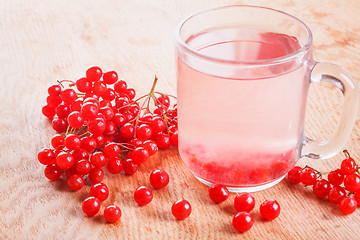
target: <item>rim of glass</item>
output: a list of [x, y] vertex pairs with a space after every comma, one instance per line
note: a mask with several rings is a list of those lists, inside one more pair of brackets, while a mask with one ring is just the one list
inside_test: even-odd
[[[311, 47], [312, 41], [312, 33], [310, 29], [303, 21], [296, 17], [285, 12], [271, 8], [259, 6], [251, 5], [226, 5], [223, 6], [205, 9], [194, 13], [187, 17], [178, 24], [175, 34], [175, 39], [178, 45], [186, 51], [195, 56], [214, 62], [233, 64], [254, 65], [262, 65], [272, 63], [286, 62], [307, 51]], [[193, 18], [204, 13], [210, 12], [227, 8], [238, 8], [236, 7], [245, 8], [264, 9], [270, 11], [279, 13], [287, 16], [295, 20], [300, 23], [306, 31], [307, 35], [307, 39], [304, 45], [298, 50], [288, 54], [280, 57], [262, 60], [242, 61], [237, 61], [207, 56], [198, 52], [194, 49], [189, 46], [181, 37], [180, 33], [184, 24]]]

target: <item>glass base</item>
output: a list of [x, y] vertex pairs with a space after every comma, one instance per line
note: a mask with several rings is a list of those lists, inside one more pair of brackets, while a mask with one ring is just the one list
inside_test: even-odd
[[[228, 187], [226, 188], [231, 192], [239, 193], [240, 192], [254, 192], [263, 190], [271, 187], [275, 185], [281, 181], [286, 175], [283, 176], [271, 182], [261, 185], [250, 187]], [[212, 186], [214, 184], [199, 177], [195, 174], [193, 174], [198, 180], [208, 186]]]

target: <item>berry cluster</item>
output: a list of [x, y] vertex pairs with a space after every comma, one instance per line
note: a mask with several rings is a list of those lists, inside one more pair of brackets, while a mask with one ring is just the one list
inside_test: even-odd
[[[235, 198], [234, 203], [234, 207], [237, 213], [233, 218], [232, 224], [235, 229], [240, 232], [245, 232], [251, 229], [253, 225], [253, 219], [250, 213], [255, 207], [255, 198], [249, 193], [244, 192], [239, 194]], [[274, 220], [279, 216], [280, 212], [280, 205], [276, 200], [272, 199], [267, 199], [261, 204], [259, 209], [262, 217], [266, 220]], [[229, 195], [228, 189], [224, 186], [220, 184], [214, 184], [209, 190], [209, 195], [210, 199], [216, 203], [221, 203], [228, 199]]]
[[[68, 80], [63, 80], [48, 88], [47, 104], [42, 109], [42, 114], [51, 120], [53, 129], [59, 132], [51, 138], [51, 148], [43, 148], [38, 154], [38, 159], [41, 164], [46, 165], [44, 172], [46, 177], [52, 181], [57, 180], [64, 174], [67, 179], [67, 184], [72, 190], [77, 191], [83, 187], [86, 177], [92, 185], [90, 192], [90, 197], [83, 202], [83, 210], [89, 216], [96, 214], [99, 210], [101, 202], [107, 198], [109, 191], [106, 185], [102, 183], [104, 176], [104, 167], [112, 174], [117, 174], [121, 172], [131, 175], [135, 173], [140, 165], [160, 149], [168, 149], [173, 143], [176, 147], [178, 143], [177, 116], [177, 108], [176, 104], [171, 105], [170, 99], [171, 95], [154, 92], [157, 81], [156, 77], [149, 93], [136, 99], [136, 93], [133, 88], [129, 88], [126, 81], [118, 79], [118, 74], [114, 71], [103, 72], [99, 67], [95, 66], [86, 70], [86, 77], [80, 78], [75, 82]], [[104, 210], [104, 217], [110, 222], [121, 217], [121, 210], [115, 206], [110, 206]], [[161, 184], [155, 176], [155, 188], [162, 188]], [[68, 83], [68, 87], [63, 86]]]
[[338, 206], [341, 212], [346, 215], [353, 213], [360, 204], [360, 184], [359, 167], [353, 158], [351, 158], [347, 150], [343, 150], [346, 158], [341, 162], [340, 168], [333, 170], [327, 174], [327, 180], [322, 178], [323, 174], [307, 166], [303, 168], [296, 166], [288, 172], [288, 181], [294, 184], [303, 183], [304, 185], [313, 187], [313, 193], [319, 198], [326, 198], [327, 196], [330, 202]]

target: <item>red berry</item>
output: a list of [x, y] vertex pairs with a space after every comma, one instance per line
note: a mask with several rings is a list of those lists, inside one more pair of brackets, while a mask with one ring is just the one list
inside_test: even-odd
[[184, 199], [180, 199], [173, 203], [171, 210], [174, 217], [180, 220], [187, 218], [191, 213], [192, 210], [191, 207], [190, 203], [186, 200]]
[[86, 175], [90, 173], [91, 169], [91, 165], [89, 161], [87, 160], [79, 160], [79, 161], [75, 163], [75, 169], [76, 173], [82, 175]]
[[101, 183], [98, 183], [94, 185], [90, 188], [90, 192], [89, 195], [98, 198], [100, 202], [102, 202], [106, 200], [108, 198], [109, 194], [109, 190], [107, 186], [105, 184]]
[[247, 212], [238, 212], [234, 217], [232, 221], [232, 224], [235, 229], [240, 232], [245, 232], [251, 229], [253, 225], [253, 219], [251, 215]]
[[150, 182], [152, 186], [156, 189], [161, 189], [167, 186], [169, 182], [169, 175], [163, 170], [154, 170], [150, 175]]
[[149, 156], [153, 156], [158, 150], [158, 148], [155, 142], [151, 140], [147, 140], [142, 143], [142, 147], [146, 149], [148, 151], [149, 155]]
[[105, 73], [104, 72], [103, 79], [105, 83], [110, 85], [116, 83], [118, 79], [118, 74], [114, 71], [109, 71]]
[[339, 206], [340, 211], [344, 214], [347, 215], [352, 213], [356, 210], [357, 206], [357, 202], [356, 201], [353, 197], [349, 196], [343, 198], [340, 203]]
[[94, 82], [98, 81], [98, 79], [99, 81], [102, 75], [102, 71], [101, 68], [97, 66], [94, 66], [87, 69], [86, 73], [86, 77], [89, 81]]
[[141, 146], [143, 142], [141, 142], [143, 141], [137, 138], [131, 138], [128, 143], [128, 144], [133, 145], [133, 149], [134, 149]]
[[156, 135], [155, 139], [156, 145], [157, 143], [158, 148], [163, 149], [167, 149], [169, 148], [171, 144], [170, 137], [168, 134], [162, 133], [160, 133]]
[[60, 168], [55, 164], [51, 164], [46, 166], [44, 171], [45, 177], [49, 179], [50, 181], [54, 181], [60, 178], [62, 174], [62, 169]]
[[77, 88], [80, 92], [85, 93], [90, 92], [91, 90], [92, 85], [91, 81], [90, 81], [86, 78], [81, 78], [77, 80], [76, 83]]
[[73, 89], [69, 88], [62, 90], [60, 94], [60, 96], [62, 100], [66, 105], [70, 105], [77, 99], [77, 95], [75, 91]]
[[324, 179], [319, 179], [321, 180], [317, 180], [315, 184], [313, 186], [313, 191], [315, 195], [319, 198], [325, 198], [329, 194], [331, 186], [329, 182], [328, 181]]
[[267, 199], [269, 200], [265, 200], [260, 206], [260, 213], [264, 219], [269, 220], [273, 220], [279, 216], [280, 212], [280, 206], [278, 202], [276, 200], [272, 199]]
[[125, 124], [127, 120], [126, 119], [124, 115], [120, 113], [115, 113], [111, 121], [115, 124], [116, 127], [120, 127]]
[[104, 153], [108, 158], [112, 158], [117, 157], [120, 153], [120, 146], [116, 143], [112, 142], [108, 144], [104, 147]]
[[134, 135], [135, 127], [130, 123], [125, 123], [120, 129], [120, 133], [123, 138], [128, 139], [133, 137]]
[[90, 196], [83, 201], [82, 205], [82, 209], [86, 215], [90, 217], [95, 215], [99, 212], [100, 208], [100, 201], [96, 197]]
[[341, 170], [339, 169], [338, 169], [331, 171], [328, 175], [328, 180], [332, 185], [337, 186], [341, 185], [342, 184], [344, 180], [344, 176]]
[[347, 175], [344, 180], [344, 185], [345, 189], [351, 192], [355, 192], [359, 190], [360, 190], [360, 176], [356, 174], [349, 174], [351, 175]]
[[75, 134], [68, 134], [65, 139], [65, 144], [66, 148], [68, 148], [70, 150], [74, 150], [79, 149], [81, 144], [81, 140], [79, 136]]
[[61, 105], [58, 105], [56, 109], [56, 113], [59, 118], [67, 118], [70, 113], [70, 107], [64, 104], [59, 104]]
[[100, 135], [104, 132], [106, 128], [106, 124], [104, 120], [101, 118], [97, 118], [92, 120], [88, 123], [88, 128], [89, 132], [95, 135]]
[[240, 193], [235, 197], [234, 204], [235, 210], [238, 212], [250, 212], [255, 206], [255, 198], [249, 193], [247, 193], [243, 192], [245, 193]]
[[69, 124], [71, 127], [76, 129], [82, 127], [84, 123], [84, 121], [80, 112], [76, 111], [71, 112], [68, 116], [67, 119], [67, 120]]
[[95, 82], [92, 88], [93, 93], [94, 93], [99, 96], [102, 96], [107, 90], [106, 84], [102, 81], [99, 81]]
[[162, 94], [164, 95], [159, 96], [157, 99], [157, 104], [158, 104], [166, 108], [168, 108], [170, 105], [170, 99], [168, 95]]
[[117, 157], [112, 157], [114, 158], [109, 158], [107, 164], [107, 168], [109, 172], [113, 174], [117, 174], [121, 172], [123, 168], [121, 159]]
[[110, 120], [114, 117], [114, 113], [113, 109], [108, 106], [103, 106], [105, 107], [101, 107], [99, 111], [99, 112], [103, 114], [106, 120]]
[[178, 146], [178, 131], [175, 131], [170, 137], [170, 139], [171, 143], [175, 145], [176, 146]]
[[125, 94], [131, 99], [134, 99], [136, 94], [135, 90], [133, 88], [129, 88], [125, 90]]
[[46, 105], [42, 108], [42, 112], [44, 116], [51, 119], [52, 118], [55, 116], [56, 112], [55, 108], [52, 107], [48, 105]]
[[288, 173], [288, 179], [291, 183], [296, 184], [300, 183], [301, 182], [301, 178], [300, 177], [303, 169], [301, 167], [297, 166], [293, 167]]
[[141, 186], [137, 188], [134, 193], [134, 199], [136, 202], [136, 203], [140, 205], [140, 206], [149, 204], [152, 200], [153, 198], [153, 194], [150, 188], [143, 186]]
[[73, 174], [68, 177], [67, 183], [70, 188], [75, 191], [77, 191], [81, 189], [84, 185], [84, 180], [82, 176], [77, 174]]
[[80, 148], [86, 151], [87, 152], [92, 152], [96, 149], [97, 145], [96, 139], [94, 137], [90, 136], [86, 136], [82, 138], [81, 139], [81, 143]]
[[55, 163], [55, 155], [53, 151], [51, 149], [47, 148], [44, 148], [40, 150], [37, 156], [40, 163], [44, 165], [47, 165]]
[[144, 163], [147, 159], [149, 157], [149, 153], [148, 152], [145, 148], [141, 147], [139, 147], [135, 149], [132, 154], [132, 158], [135, 164], [139, 165], [140, 164]]
[[99, 108], [95, 103], [91, 102], [85, 102], [84, 100], [84, 103], [81, 108], [81, 113], [84, 120], [90, 120], [95, 118], [99, 110]]
[[343, 175], [347, 175], [355, 173], [356, 169], [357, 165], [356, 167], [356, 162], [351, 157], [347, 157], [349, 158], [344, 159], [341, 164], [341, 173], [342, 171]]
[[357, 205], [360, 206], [360, 191], [356, 191], [358, 192], [355, 192], [353, 197], [355, 197], [353, 198], [357, 201]]
[[330, 191], [328, 195], [328, 198], [331, 203], [335, 204], [339, 204], [342, 199], [346, 197], [346, 192], [344, 188], [340, 186], [334, 186]]
[[100, 168], [106, 165], [107, 161], [107, 160], [103, 152], [97, 151], [99, 152], [94, 152], [90, 157], [90, 161], [92, 165], [96, 168]]
[[311, 169], [308, 168], [304, 168], [301, 173], [300, 178], [301, 182], [306, 185], [310, 186], [315, 184], [317, 177], [316, 173]]
[[58, 105], [62, 103], [61, 97], [59, 96], [48, 96], [46, 99], [47, 105], [55, 110], [55, 109]]
[[88, 177], [91, 183], [94, 184], [100, 183], [103, 179], [104, 177], [104, 173], [102, 169], [100, 168], [94, 168], [90, 170]]
[[66, 129], [68, 125], [67, 120], [62, 118], [54, 117], [52, 121], [52, 126], [55, 131], [60, 132], [64, 132]]
[[156, 133], [163, 132], [166, 128], [166, 123], [162, 117], [154, 117], [150, 123], [150, 126], [153, 132], [153, 134], [158, 134]]
[[74, 158], [75, 162], [82, 160], [89, 160], [89, 156], [88, 152], [82, 149], [76, 149], [78, 150], [74, 150], [72, 154]]
[[114, 223], [118, 221], [121, 217], [121, 211], [119, 207], [114, 205], [109, 205], [111, 206], [107, 206], [104, 211], [104, 218], [105, 218], [107, 222]]
[[51, 96], [56, 96], [60, 95], [61, 91], [61, 87], [57, 84], [55, 85], [53, 85], [48, 88], [48, 94]]
[[134, 163], [132, 159], [127, 159], [122, 163], [123, 165], [123, 169], [126, 174], [131, 175], [137, 172], [138, 166], [138, 165]]
[[211, 186], [209, 190], [209, 195], [211, 200], [217, 203], [220, 203], [224, 201], [229, 197], [229, 193], [228, 189], [224, 186], [220, 184], [215, 184]]
[[151, 138], [152, 134], [152, 130], [151, 129], [148, 125], [144, 124], [140, 126], [139, 126], [136, 131], [136, 134], [137, 138], [141, 139], [141, 140], [145, 141]]
[[127, 83], [124, 80], [121, 80], [117, 81], [114, 85], [114, 90], [118, 93], [124, 93], [126, 91], [127, 87]]
[[61, 146], [65, 144], [65, 141], [64, 137], [60, 134], [55, 134], [52, 138], [51, 141], [51, 145], [55, 148], [59, 148], [57, 147]]
[[67, 152], [61, 152], [56, 158], [56, 162], [57, 166], [58, 166], [62, 169], [68, 169], [72, 167], [74, 163], [74, 159], [72, 155], [73, 154], [71, 154]]

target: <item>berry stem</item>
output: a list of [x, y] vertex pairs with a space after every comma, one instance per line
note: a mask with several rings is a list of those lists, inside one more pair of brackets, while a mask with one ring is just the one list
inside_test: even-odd
[[346, 158], [350, 158], [350, 155], [348, 151], [347, 150], [343, 150], [343, 152]]

